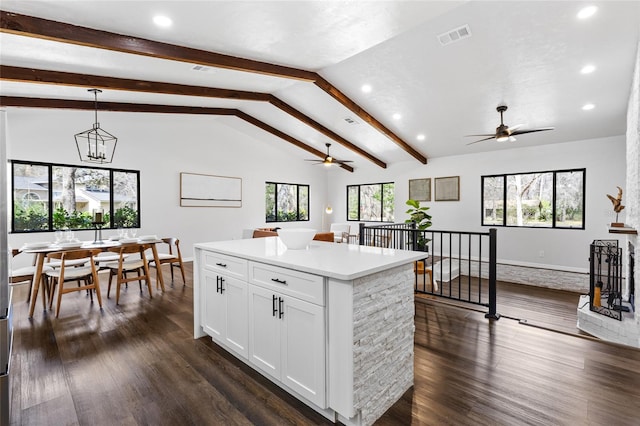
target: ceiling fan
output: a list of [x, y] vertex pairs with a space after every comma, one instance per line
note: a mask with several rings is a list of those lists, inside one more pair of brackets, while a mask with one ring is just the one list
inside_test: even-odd
[[526, 129], [518, 130], [520, 125], [510, 127], [505, 125], [503, 122], [503, 113], [509, 108], [505, 105], [499, 105], [496, 110], [500, 113], [500, 124], [496, 129], [495, 134], [489, 134], [467, 135], [465, 136], [486, 136], [488, 137], [466, 144], [469, 145], [488, 140], [494, 139], [498, 142], [512, 142], [516, 141], [515, 135], [551, 130], [555, 129], [552, 127], [533, 129]]
[[330, 167], [332, 164], [336, 164], [341, 165], [348, 163], [349, 163], [353, 162], [349, 160], [339, 160], [334, 158], [330, 155], [329, 150], [331, 145], [330, 143], [326, 143], [327, 151], [327, 153], [323, 160], [313, 159], [307, 159], [304, 161], [311, 161], [316, 163], [317, 164], [322, 164], [326, 166], [326, 167]]

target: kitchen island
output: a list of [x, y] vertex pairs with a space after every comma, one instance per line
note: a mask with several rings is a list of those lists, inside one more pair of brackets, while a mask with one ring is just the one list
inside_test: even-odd
[[424, 253], [354, 245], [313, 241], [306, 250], [288, 250], [277, 237], [271, 237], [195, 244], [194, 261], [194, 338], [210, 336], [215, 342], [329, 419], [347, 424], [371, 425], [413, 385], [414, 277], [412, 263], [425, 257]]

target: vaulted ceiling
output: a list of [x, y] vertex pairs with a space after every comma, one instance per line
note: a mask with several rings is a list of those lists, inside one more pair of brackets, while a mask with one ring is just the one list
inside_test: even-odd
[[[589, 20], [576, 18], [585, 2], [323, 1], [286, 2], [188, 1], [28, 1], [2, 0], [0, 30], [0, 101], [6, 107], [93, 109], [92, 95], [86, 89], [100, 87], [99, 110], [184, 114], [205, 114], [272, 144], [293, 144], [300, 159], [325, 156], [325, 143], [332, 143], [332, 156], [354, 162], [342, 168], [351, 171], [366, 163], [383, 168], [392, 163], [411, 161], [426, 165], [428, 158], [540, 144], [548, 144], [624, 134], [626, 109], [640, 30], [640, 2], [599, 2], [597, 11]], [[464, 135], [493, 132], [501, 120], [494, 108], [506, 103], [505, 124], [522, 124], [525, 128], [554, 126], [556, 130], [517, 136], [517, 142], [500, 144], [493, 140], [469, 145], [474, 139]], [[441, 36], [465, 25], [470, 36], [443, 45]], [[172, 18], [173, 26], [161, 29], [151, 22], [157, 13]], [[580, 74], [587, 63], [596, 66], [592, 73]], [[596, 105], [592, 110], [581, 110], [587, 102]]]

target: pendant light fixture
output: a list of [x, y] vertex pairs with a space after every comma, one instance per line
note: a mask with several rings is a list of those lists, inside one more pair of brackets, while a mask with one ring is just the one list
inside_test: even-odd
[[117, 138], [108, 132], [101, 128], [97, 118], [97, 94], [103, 92], [98, 89], [88, 89], [88, 91], [94, 93], [95, 121], [92, 129], [90, 129], [75, 135], [76, 144], [81, 161], [86, 162], [103, 164], [112, 162], [117, 140]]

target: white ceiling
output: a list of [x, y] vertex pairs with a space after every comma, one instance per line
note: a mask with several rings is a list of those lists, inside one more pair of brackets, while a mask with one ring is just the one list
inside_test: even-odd
[[[1, 0], [0, 9], [61, 22], [317, 72], [427, 158], [625, 134], [627, 104], [640, 30], [640, 1], [592, 2], [600, 9], [589, 20], [577, 20], [576, 13], [587, 4], [582, 1], [472, 1], [345, 1], [47, 1]], [[312, 83], [218, 68], [195, 72], [190, 64], [2, 33], [0, 37], [0, 63], [7, 65], [68, 72], [270, 93], [387, 163], [417, 160]], [[354, 161], [353, 168], [372, 163], [269, 104], [263, 102], [106, 90], [98, 97], [102, 101], [236, 108], [324, 152], [324, 143], [331, 142], [334, 157]], [[0, 95], [92, 101], [87, 88], [16, 82], [0, 80]], [[490, 141], [467, 145], [475, 139], [463, 135], [493, 132], [499, 121], [496, 105], [506, 103], [505, 125], [523, 124], [525, 128], [554, 126], [556, 130], [518, 136], [516, 143], [502, 144]], [[437, 35], [468, 23], [472, 36], [444, 47], [439, 43]], [[154, 27], [152, 17], [159, 13], [172, 17], [174, 26], [165, 30]], [[260, 138], [265, 132], [252, 126], [231, 124]], [[596, 71], [588, 75], [579, 74], [584, 64], [596, 65]], [[370, 94], [363, 93], [360, 88], [366, 82], [374, 88]], [[580, 109], [588, 101], [597, 106], [591, 112]], [[346, 124], [345, 117], [354, 118], [359, 124]], [[288, 143], [269, 136], [269, 143]], [[423, 142], [415, 139], [420, 132], [427, 136]], [[300, 160], [311, 155], [299, 149]], [[222, 122], [236, 123], [234, 118], [220, 118]], [[393, 113], [401, 113], [402, 119], [392, 119]]]

